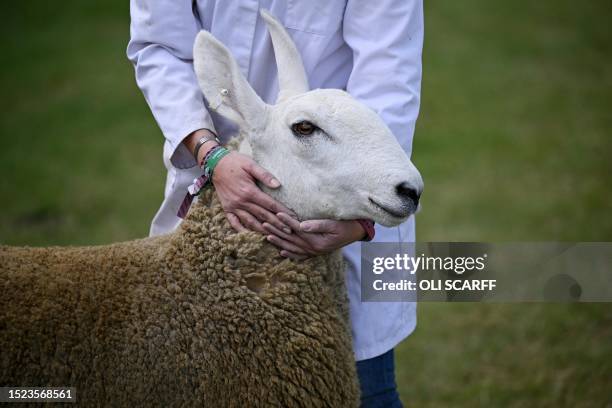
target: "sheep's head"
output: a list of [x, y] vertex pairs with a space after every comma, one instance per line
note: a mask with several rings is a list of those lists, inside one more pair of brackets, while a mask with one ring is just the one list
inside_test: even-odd
[[330, 89], [318, 89], [310, 91], [300, 55], [290, 37], [279, 22], [264, 10], [261, 14], [266, 23], [271, 36], [277, 62], [280, 92], [276, 104], [268, 105], [261, 100], [245, 79], [229, 50], [205, 30], [198, 34], [194, 48], [194, 66], [201, 87], [211, 107], [238, 124], [248, 139], [254, 159], [278, 178], [282, 185], [280, 189], [266, 191], [297, 213], [300, 219], [326, 218], [339, 219], [369, 219], [386, 226], [398, 225], [416, 211], [423, 186], [422, 178], [393, 135], [377, 114], [342, 90]]

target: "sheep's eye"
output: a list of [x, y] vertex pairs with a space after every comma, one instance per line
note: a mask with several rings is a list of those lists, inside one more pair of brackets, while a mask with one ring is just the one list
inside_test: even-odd
[[308, 121], [302, 121], [292, 125], [292, 130], [296, 135], [305, 136], [311, 135], [316, 129], [319, 129], [315, 125]]

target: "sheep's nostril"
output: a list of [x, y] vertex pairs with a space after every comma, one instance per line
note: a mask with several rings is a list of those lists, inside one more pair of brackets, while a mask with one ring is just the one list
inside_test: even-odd
[[420, 196], [420, 192], [408, 183], [406, 182], [402, 182], [396, 186], [396, 193], [405, 201], [409, 200], [413, 202], [416, 207], [419, 201]]

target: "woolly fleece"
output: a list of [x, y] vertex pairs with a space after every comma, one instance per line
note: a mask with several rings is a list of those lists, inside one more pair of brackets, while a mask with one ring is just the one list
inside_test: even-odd
[[163, 236], [104, 246], [61, 248], [0, 247], [0, 386], [72, 386], [77, 388], [77, 403], [86, 406], [186, 406], [221, 407], [298, 406], [359, 406], [359, 393], [349, 328], [343, 261], [339, 252], [301, 262], [284, 259], [261, 235], [251, 232], [235, 233], [227, 222], [220, 204], [212, 191], [207, 191], [191, 209], [187, 219], [176, 232]]

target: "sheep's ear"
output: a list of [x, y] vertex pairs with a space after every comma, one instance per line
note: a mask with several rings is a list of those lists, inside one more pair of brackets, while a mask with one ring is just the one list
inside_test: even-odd
[[255, 128], [261, 126], [265, 118], [266, 105], [255, 92], [242, 74], [238, 65], [228, 49], [208, 32], [202, 30], [196, 37], [193, 51], [195, 72], [200, 86], [209, 104], [209, 108], [218, 112], [222, 115], [237, 123], [241, 128]]
[[293, 41], [281, 23], [267, 11], [262, 9], [260, 13], [267, 25], [271, 37], [278, 69], [279, 93], [277, 101], [281, 101], [295, 95], [305, 93], [309, 91], [309, 86], [302, 59]]

